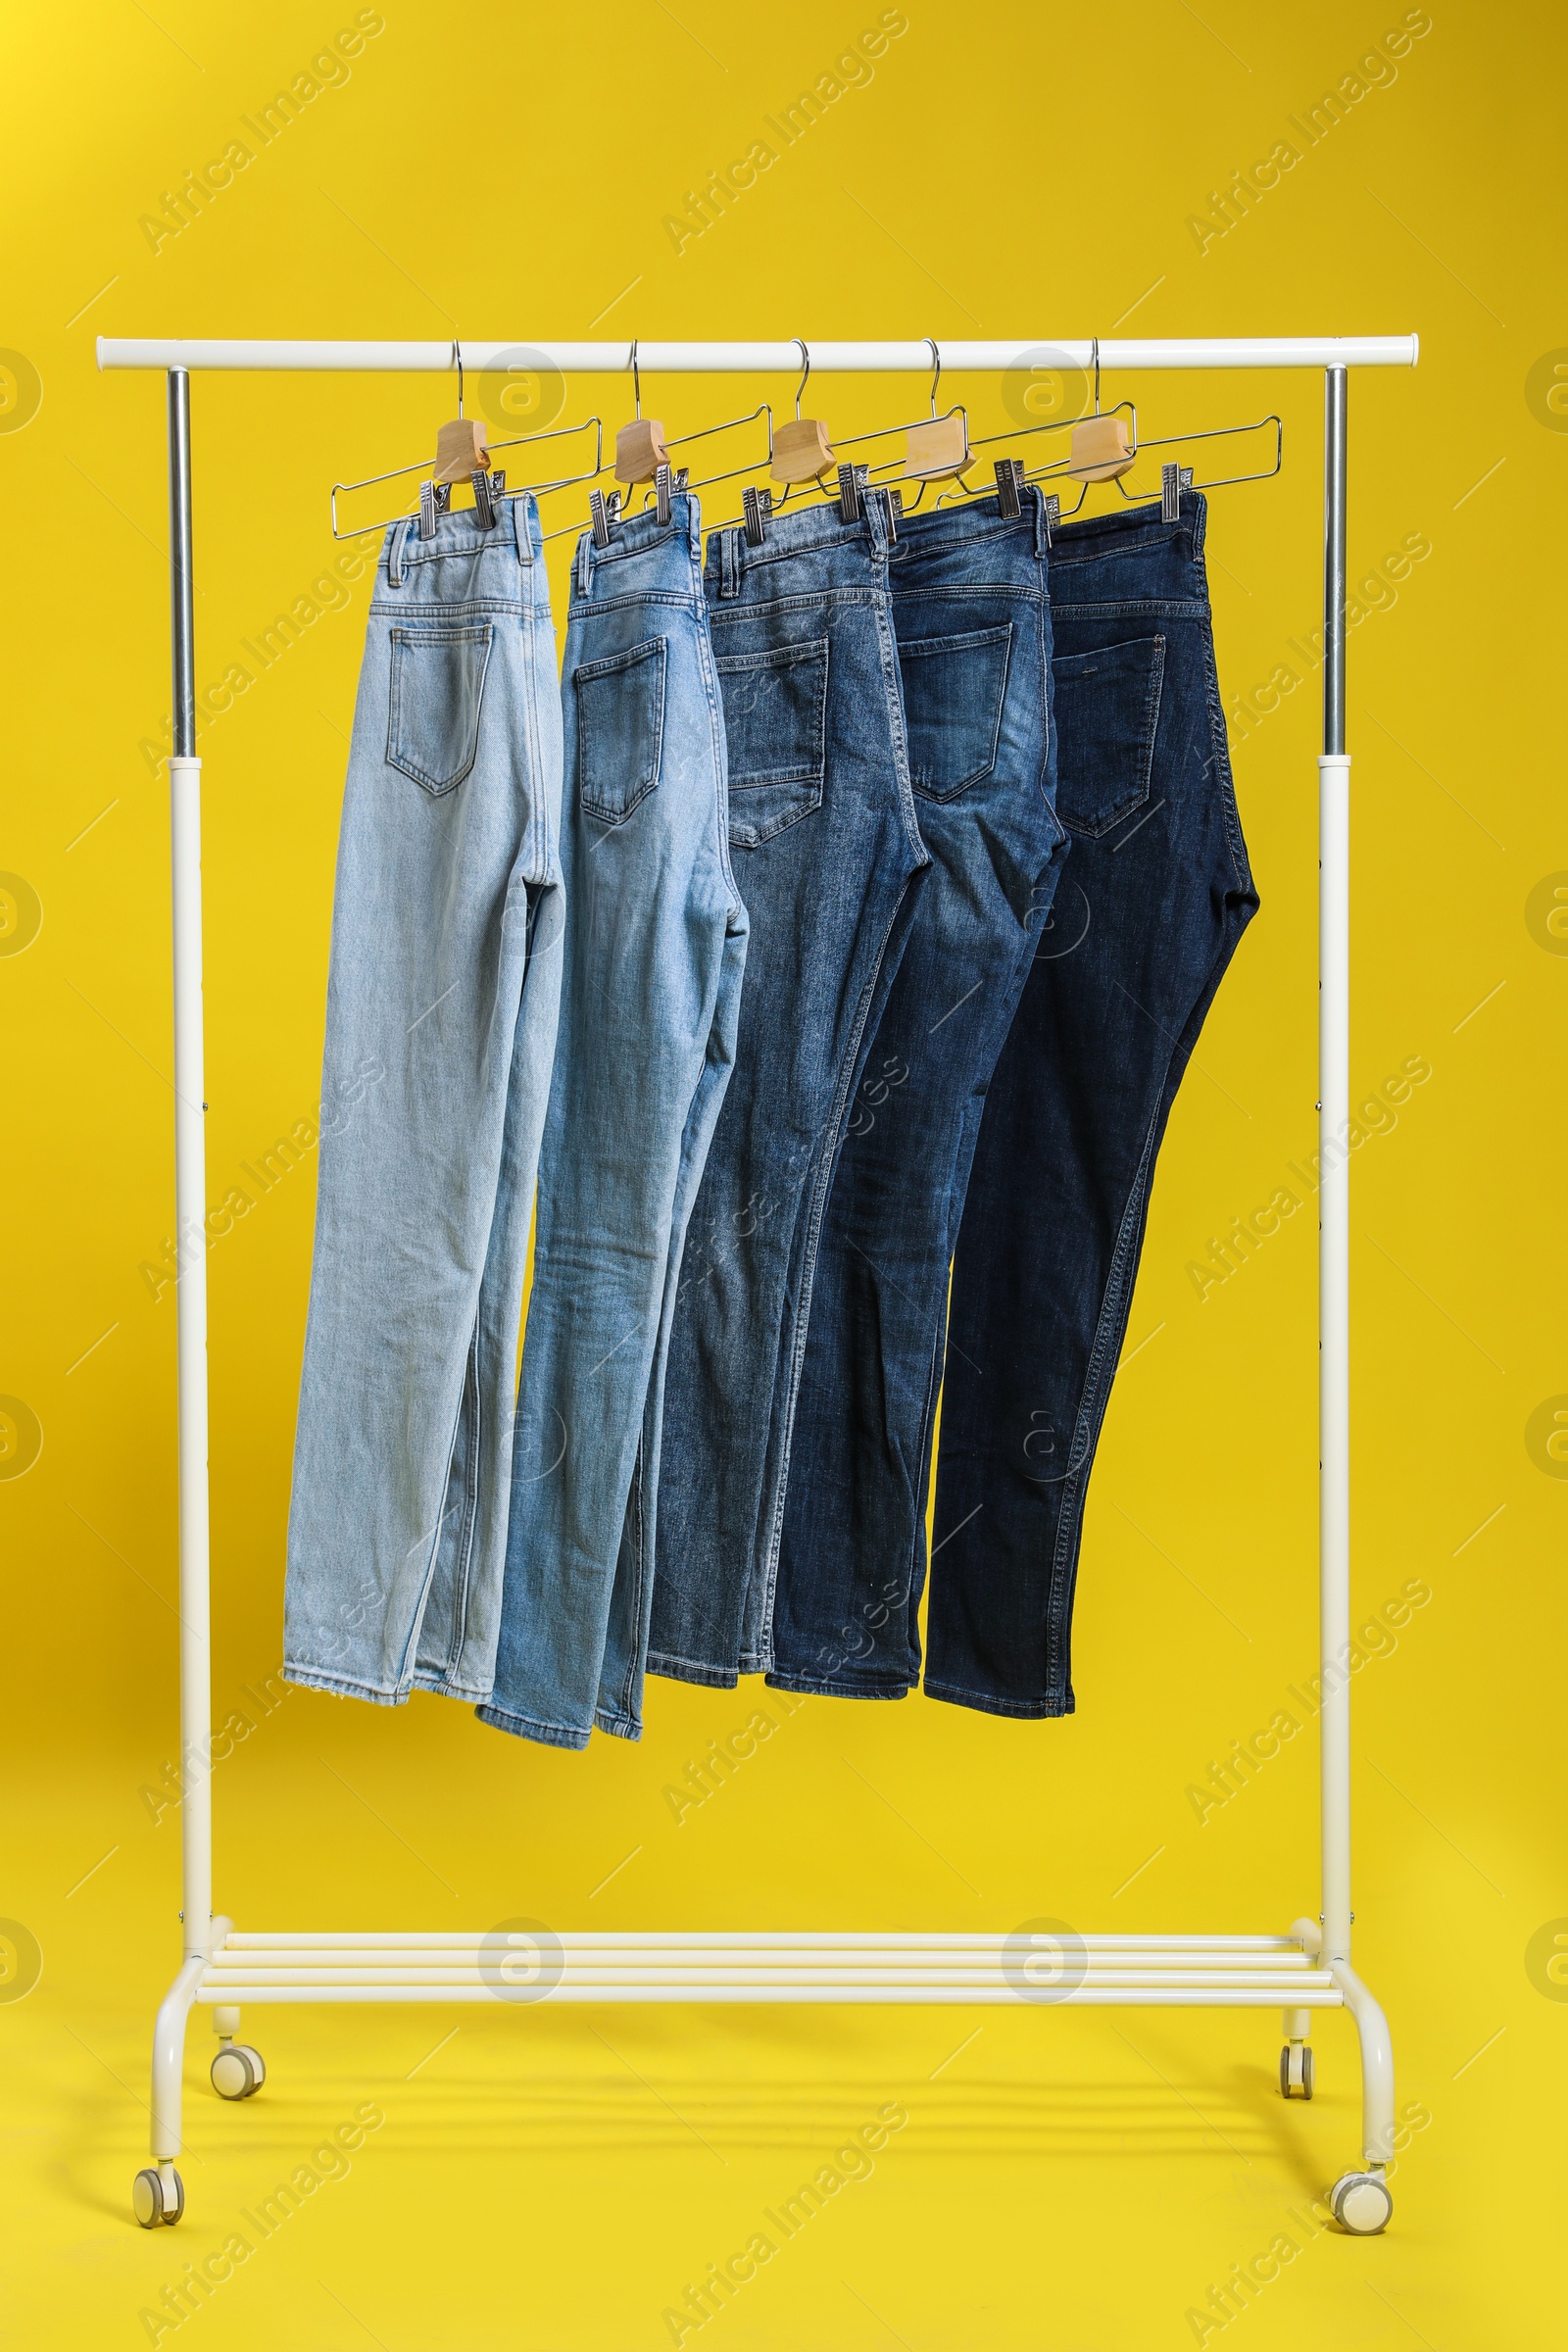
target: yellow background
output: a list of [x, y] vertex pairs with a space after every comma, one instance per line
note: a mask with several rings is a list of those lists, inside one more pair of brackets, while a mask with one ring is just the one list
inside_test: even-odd
[[[1164, 335], [1420, 330], [1420, 368], [1351, 379], [1351, 578], [1421, 533], [1431, 548], [1351, 637], [1357, 1093], [1419, 1054], [1433, 1073], [1353, 1164], [1356, 1623], [1420, 1578], [1432, 1597], [1355, 1680], [1357, 1956], [1392, 2016], [1402, 2103], [1421, 2101], [1386, 2239], [1316, 2238], [1213, 2343], [1477, 2347], [1552, 2338], [1566, 2009], [1527, 1947], [1568, 1905], [1559, 1827], [1565, 1484], [1526, 1426], [1568, 1383], [1562, 1325], [1562, 949], [1530, 894], [1568, 864], [1555, 702], [1565, 425], [1525, 379], [1560, 344], [1561, 15], [1433, 1], [1430, 31], [1221, 238], [1189, 227], [1405, 14], [1361, 0], [1288, 12], [1227, 0], [1058, 12], [908, 1], [906, 32], [703, 235], [677, 251], [662, 221], [878, 18], [846, 0], [740, 12], [704, 0], [516, 12], [386, 0], [383, 31], [184, 229], [153, 250], [140, 224], [356, 15], [316, 1], [95, 5], [12, 15], [6, 86], [7, 344], [38, 371], [42, 408], [0, 439], [8, 685], [1, 865], [32, 888], [3, 945], [7, 1298], [0, 1387], [38, 1416], [42, 1454], [0, 1492], [7, 1569], [9, 1824], [0, 1908], [39, 1939], [42, 1982], [0, 2013], [9, 2110], [7, 2304], [28, 2346], [145, 2343], [140, 2314], [368, 2100], [385, 2124], [167, 2343], [631, 2352], [671, 2340], [660, 2315], [887, 2101], [909, 2114], [883, 2153], [688, 2345], [1129, 2350], [1195, 2342], [1189, 2312], [1357, 2155], [1358, 2071], [1348, 2018], [1320, 2020], [1317, 2102], [1279, 2101], [1274, 2013], [284, 2009], [248, 2017], [271, 2070], [262, 2098], [229, 2108], [208, 2090], [205, 2014], [189, 2034], [185, 2224], [146, 2236], [129, 2224], [153, 2010], [178, 1957], [178, 1812], [147, 1803], [176, 1750], [173, 1303], [143, 1280], [172, 1223], [168, 793], [142, 749], [169, 710], [163, 382], [94, 370], [95, 334], [368, 337]], [[1303, 679], [1237, 749], [1238, 793], [1263, 898], [1177, 1104], [1088, 1521], [1071, 1721], [1029, 1726], [927, 1704], [808, 1703], [705, 1805], [677, 1822], [663, 1791], [757, 1697], [654, 1684], [647, 1740], [569, 1756], [505, 1740], [433, 1698], [383, 1713], [298, 1690], [262, 1709], [278, 1659], [282, 1547], [315, 1184], [310, 1158], [211, 1250], [216, 1714], [257, 1719], [216, 1774], [217, 1905], [250, 1926], [778, 1925], [1279, 1929], [1317, 1904], [1315, 1736], [1307, 1731], [1201, 1823], [1188, 1792], [1311, 1671], [1315, 1643], [1314, 1244], [1302, 1214], [1200, 1304], [1187, 1267], [1314, 1142], [1316, 678]], [[205, 731], [209, 1199], [316, 1104], [334, 844], [365, 582]], [[454, 404], [450, 379], [208, 375], [194, 380], [198, 677], [205, 688], [330, 562], [327, 485], [418, 457]], [[1321, 379], [1288, 374], [1127, 379], [1146, 435], [1283, 412], [1284, 473], [1214, 497], [1209, 537], [1222, 688], [1250, 698], [1320, 618]], [[825, 380], [818, 405], [841, 433], [918, 413], [923, 382]], [[672, 431], [792, 389], [708, 379], [648, 386]], [[571, 384], [566, 415], [629, 413], [623, 380]], [[948, 378], [981, 431], [1004, 422], [996, 380]]]

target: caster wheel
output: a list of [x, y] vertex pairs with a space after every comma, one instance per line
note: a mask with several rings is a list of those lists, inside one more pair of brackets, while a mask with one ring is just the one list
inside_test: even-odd
[[132, 2201], [135, 2219], [143, 2229], [153, 2229], [161, 2225], [172, 2226], [178, 2222], [184, 2210], [184, 2188], [178, 2172], [172, 2172], [173, 2203], [168, 2201], [169, 2194], [164, 2175], [156, 2168], [147, 2168], [138, 2172], [133, 2182]]
[[1329, 2200], [1336, 2221], [1349, 2233], [1363, 2235], [1381, 2233], [1392, 2217], [1393, 2203], [1391, 2193], [1381, 2174], [1350, 2171], [1340, 2178], [1331, 2190]]
[[1312, 2100], [1314, 2085], [1314, 2069], [1313, 2054], [1310, 2044], [1287, 2044], [1282, 2048], [1280, 2060], [1280, 2087], [1282, 2096], [1288, 2099]]
[[259, 2052], [252, 2046], [233, 2041], [222, 2044], [212, 2062], [211, 2077], [215, 2088], [222, 2098], [239, 2101], [254, 2095], [266, 2080], [265, 2064]]

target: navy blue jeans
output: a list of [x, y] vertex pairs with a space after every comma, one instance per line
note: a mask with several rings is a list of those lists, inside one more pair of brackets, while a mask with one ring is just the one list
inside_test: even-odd
[[956, 1253], [941, 1434], [924, 1690], [931, 1696], [1004, 1715], [1038, 1718], [1071, 1712], [1070, 1624], [1087, 1485], [1127, 1321], [1156, 1156], [1173, 1100], [1219, 982], [1257, 902], [1238, 817], [1216, 678], [1203, 554], [1205, 501], [1187, 492], [1172, 525], [1153, 508], [1094, 518], [1059, 530], [1050, 559], [1058, 811], [1073, 839], [1064, 878], [989, 1091]]
[[758, 549], [732, 528], [710, 538], [705, 586], [727, 738], [730, 855], [751, 926], [733, 1069], [693, 1215], [672, 1321], [665, 1381], [649, 1669], [718, 1688], [765, 1665], [796, 1397], [808, 1327], [814, 1263], [832, 1171], [928, 860], [911, 793], [890, 605], [886, 495], [870, 491], [858, 521], [844, 523], [834, 503], [775, 518]]
[[925, 1579], [925, 1509], [948, 1308], [949, 1269], [986, 1090], [1050, 911], [1066, 838], [1053, 811], [1051, 635], [1042, 501], [1032, 490], [1017, 520], [1002, 516], [995, 499], [907, 517], [888, 558], [912, 784], [931, 869], [922, 882], [907, 945], [879, 1024], [833, 1184], [816, 1269], [809, 1333], [794, 1430], [782, 1553], [771, 1629], [771, 1682], [791, 1690], [899, 1698], [919, 1676], [918, 1611]]

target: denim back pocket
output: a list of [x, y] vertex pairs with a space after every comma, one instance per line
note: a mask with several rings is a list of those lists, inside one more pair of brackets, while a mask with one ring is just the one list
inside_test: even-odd
[[1057, 760], [1056, 810], [1072, 831], [1092, 838], [1105, 834], [1148, 800], [1160, 707], [1165, 638], [1152, 637], [1117, 644], [1087, 653], [1054, 657], [1053, 666]]
[[612, 824], [622, 822], [659, 783], [662, 761], [668, 641], [662, 636], [638, 644], [614, 656], [579, 665], [573, 673], [578, 722], [578, 778], [581, 806], [591, 815]]
[[911, 784], [918, 795], [936, 802], [949, 802], [990, 773], [996, 762], [1013, 632], [1010, 621], [998, 626], [898, 643]]
[[731, 846], [745, 848], [759, 847], [819, 807], [823, 794], [828, 640], [825, 636], [740, 655], [716, 657], [726, 731]]
[[436, 798], [454, 790], [470, 772], [476, 756], [482, 699], [493, 638], [492, 623], [482, 623], [392, 628], [387, 760]]

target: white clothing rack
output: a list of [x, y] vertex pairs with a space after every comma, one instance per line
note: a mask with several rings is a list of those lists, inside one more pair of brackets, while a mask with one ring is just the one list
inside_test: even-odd
[[[1344, 745], [1348, 369], [1417, 363], [1416, 337], [954, 343], [941, 347], [942, 369], [993, 371], [1045, 364], [1087, 369], [1324, 368], [1326, 375], [1324, 720], [1320, 790], [1320, 1394], [1321, 1913], [1281, 1935], [1072, 1936], [1047, 1945], [993, 1935], [774, 1932], [543, 1934], [537, 1938], [427, 1932], [244, 1933], [212, 1912], [206, 1253], [197, 1251], [178, 1281], [179, 1576], [184, 1960], [157, 2014], [152, 2072], [152, 2166], [137, 2175], [132, 2203], [146, 2228], [180, 2218], [181, 2069], [190, 2007], [211, 2004], [220, 2043], [212, 2078], [222, 2096], [248, 2097], [265, 2074], [259, 2055], [236, 2039], [241, 2002], [627, 2001], [1283, 2007], [1282, 2092], [1311, 2097], [1310, 2011], [1348, 2007], [1358, 2029], [1363, 2087], [1362, 2160], [1329, 2191], [1334, 2216], [1353, 2234], [1381, 2230], [1393, 2210], [1385, 2176], [1395, 2134], [1392, 2046], [1384, 2012], [1350, 1965], [1348, 1174], [1342, 1139], [1348, 1117], [1349, 760]], [[189, 376], [194, 369], [445, 371], [528, 363], [568, 372], [786, 372], [801, 363], [798, 342], [714, 344], [161, 341], [99, 339], [99, 367], [166, 370], [169, 390], [173, 710], [172, 793], [177, 1232], [201, 1228], [205, 1210], [200, 763], [195, 752]], [[814, 372], [927, 372], [933, 346], [926, 341], [811, 345]]]

